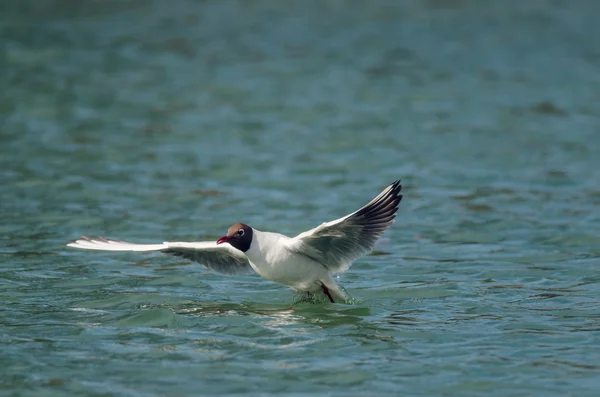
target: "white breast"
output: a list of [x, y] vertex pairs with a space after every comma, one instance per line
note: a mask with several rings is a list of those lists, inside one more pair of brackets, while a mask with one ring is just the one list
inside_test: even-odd
[[267, 279], [287, 285], [299, 291], [318, 291], [321, 287], [319, 280], [327, 279], [329, 273], [325, 267], [306, 256], [288, 250], [284, 242], [290, 238], [279, 233], [261, 232], [253, 228], [253, 239], [250, 248], [246, 253], [252, 267], [258, 274]]

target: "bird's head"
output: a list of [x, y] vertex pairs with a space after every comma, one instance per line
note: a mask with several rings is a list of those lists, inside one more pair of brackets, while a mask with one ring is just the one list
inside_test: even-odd
[[252, 241], [253, 235], [253, 231], [251, 227], [245, 224], [241, 223], [236, 223], [229, 228], [226, 235], [223, 236], [217, 240], [216, 244], [228, 243], [235, 248], [245, 253], [250, 247]]

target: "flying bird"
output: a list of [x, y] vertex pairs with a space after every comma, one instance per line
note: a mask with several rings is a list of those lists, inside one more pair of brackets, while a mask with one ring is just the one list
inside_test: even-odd
[[157, 251], [195, 261], [214, 271], [228, 275], [232, 275], [255, 272], [266, 279], [286, 285], [298, 292], [315, 294], [323, 292], [331, 302], [343, 302], [347, 299], [331, 275], [346, 272], [355, 260], [371, 251], [379, 237], [387, 230], [394, 221], [402, 197], [400, 181], [395, 181], [368, 203], [357, 211], [304, 232], [294, 237], [289, 237], [279, 233], [260, 231], [243, 223], [235, 223], [228, 229], [227, 234], [221, 237], [215, 242], [165, 242], [157, 244], [138, 244], [103, 238], [91, 238], [83, 236], [71, 242], [66, 246], [92, 250], [146, 252]]

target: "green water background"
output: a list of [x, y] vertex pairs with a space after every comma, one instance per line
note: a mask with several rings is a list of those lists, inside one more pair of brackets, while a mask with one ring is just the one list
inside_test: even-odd
[[[4, 1], [0, 10], [0, 396], [178, 396], [247, 394], [257, 396], [597, 396], [600, 389], [600, 154], [600, 2], [588, 1], [278, 1]], [[293, 305], [293, 291], [255, 276], [227, 277], [203, 270], [202, 266], [167, 256], [88, 252], [64, 248], [65, 242], [84, 233], [140, 242], [213, 240], [235, 221], [292, 235], [355, 210], [397, 177], [403, 179], [405, 194], [397, 221], [380, 242], [374, 255], [362, 258], [338, 280], [360, 303], [356, 305]]]

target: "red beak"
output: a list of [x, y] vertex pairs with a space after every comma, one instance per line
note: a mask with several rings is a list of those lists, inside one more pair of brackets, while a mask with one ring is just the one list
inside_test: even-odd
[[229, 237], [227, 236], [223, 236], [219, 238], [216, 242], [217, 245], [220, 245], [218, 244], [229, 242]]

